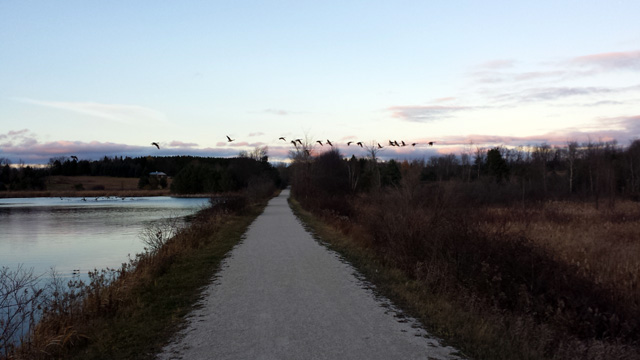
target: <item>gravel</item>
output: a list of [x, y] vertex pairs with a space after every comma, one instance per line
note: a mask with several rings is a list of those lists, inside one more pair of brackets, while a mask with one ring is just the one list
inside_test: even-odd
[[157, 359], [460, 359], [454, 348], [443, 346], [426, 332], [416, 320], [405, 316], [386, 300], [376, 295], [369, 284], [360, 280], [354, 269], [336, 254], [317, 242], [304, 228], [288, 206], [289, 191], [285, 190], [276, 198], [272, 199], [264, 211], [248, 229], [243, 240], [225, 261], [221, 270], [206, 289], [200, 306], [189, 315], [187, 325], [159, 355]]

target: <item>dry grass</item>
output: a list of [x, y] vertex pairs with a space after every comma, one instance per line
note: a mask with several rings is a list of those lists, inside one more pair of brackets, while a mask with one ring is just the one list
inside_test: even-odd
[[122, 191], [131, 190], [138, 190], [138, 178], [128, 178], [101, 176], [49, 176], [46, 181], [47, 189], [54, 191], [74, 190], [75, 184], [82, 184], [85, 189], [89, 190], [97, 186], [104, 187], [104, 190], [118, 190]]
[[558, 201], [545, 203], [533, 209], [491, 208], [485, 209], [485, 225], [487, 231], [500, 231], [508, 234], [526, 237], [547, 251], [554, 259], [575, 269], [577, 274], [587, 279], [594, 284], [605, 288], [612, 292], [613, 296], [627, 303], [639, 306], [640, 294], [640, 203], [628, 201], [618, 201], [613, 208], [597, 209], [591, 204]]
[[517, 206], [496, 207], [469, 202], [456, 188], [417, 186], [364, 194], [349, 202], [356, 215], [349, 217], [341, 216], [339, 212], [310, 206], [317, 215], [349, 238], [351, 245], [373, 255], [365, 255], [363, 262], [379, 264], [404, 274], [404, 280], [390, 280], [383, 286], [426, 320], [437, 333], [459, 344], [473, 357], [500, 359], [601, 359], [610, 355], [623, 359], [640, 357], [640, 294], [638, 290], [638, 277], [640, 273], [640, 210], [637, 203], [618, 202], [615, 208], [597, 210], [587, 203], [549, 202], [527, 210]]

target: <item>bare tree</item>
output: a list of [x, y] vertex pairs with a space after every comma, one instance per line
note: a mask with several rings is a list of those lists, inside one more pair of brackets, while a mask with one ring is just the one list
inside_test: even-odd
[[359, 181], [360, 171], [360, 165], [358, 161], [355, 157], [355, 155], [351, 155], [353, 156], [347, 161], [347, 165], [349, 181], [349, 185], [351, 192], [355, 192]]
[[381, 177], [380, 170], [378, 164], [378, 153], [383, 150], [376, 141], [371, 141], [371, 143], [364, 146], [369, 158], [369, 162], [370, 170], [372, 171], [374, 180], [372, 184], [374, 188], [381, 188]]
[[627, 158], [629, 169], [629, 178], [630, 185], [629, 187], [631, 192], [637, 194], [640, 190], [640, 140], [636, 139], [629, 146], [627, 153]]
[[569, 171], [569, 193], [572, 194], [573, 192], [573, 186], [574, 176], [576, 161], [578, 157], [578, 142], [572, 141], [567, 143], [567, 159]]
[[171, 216], [160, 220], [149, 222], [141, 231], [138, 236], [145, 245], [145, 250], [150, 253], [153, 254], [157, 253], [167, 241], [176, 235], [181, 230], [183, 225], [179, 217]]
[[6, 358], [19, 340], [27, 336], [37, 320], [42, 299], [43, 290], [38, 287], [39, 276], [34, 275], [33, 269], [24, 269], [20, 264], [16, 270], [10, 270], [7, 266], [0, 267], [0, 354], [4, 353]]
[[540, 173], [544, 192], [546, 194], [548, 189], [547, 182], [547, 165], [551, 158], [552, 154], [552, 149], [547, 143], [540, 145], [535, 147], [532, 153], [533, 160]]
[[481, 170], [486, 160], [486, 153], [487, 153], [484, 148], [477, 146], [476, 147], [474, 159], [474, 164], [476, 165], [477, 169], [477, 178], [480, 178]]

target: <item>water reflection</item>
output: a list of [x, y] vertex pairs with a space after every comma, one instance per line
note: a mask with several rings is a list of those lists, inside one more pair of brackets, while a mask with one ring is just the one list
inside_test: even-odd
[[100, 198], [54, 198], [0, 199], [0, 266], [8, 266], [15, 269], [20, 264], [24, 264], [24, 268], [33, 268], [36, 274], [45, 273], [52, 267], [64, 275], [69, 275], [78, 268], [83, 274], [95, 268], [116, 267], [127, 260], [128, 253], [132, 256], [142, 251], [144, 246], [137, 236], [147, 223], [169, 217], [182, 217], [192, 214], [208, 204], [208, 198], [187, 198], [153, 197], [131, 198], [104, 197]]

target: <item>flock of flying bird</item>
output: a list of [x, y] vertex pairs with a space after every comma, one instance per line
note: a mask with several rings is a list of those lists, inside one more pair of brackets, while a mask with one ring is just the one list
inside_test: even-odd
[[[414, 142], [415, 143], [408, 144], [403, 141], [399, 143], [395, 140], [393, 141], [389, 140], [389, 146], [402, 147], [410, 145], [414, 147], [419, 144]], [[298, 145], [303, 146], [302, 139], [294, 139], [289, 142], [294, 145], [297, 150]], [[325, 143], [333, 148], [333, 144], [328, 138]], [[152, 142], [151, 145], [155, 146], [159, 149], [161, 148], [157, 142]], [[356, 142], [355, 141], [356, 146], [364, 147], [363, 142]], [[236, 140], [232, 139], [227, 135], [226, 137], [228, 142], [232, 142]], [[435, 141], [430, 141], [426, 143], [430, 146], [434, 145]], [[279, 137], [279, 141], [280, 140], [287, 142], [286, 137]], [[324, 146], [322, 140], [315, 141], [322, 146]], [[354, 143], [354, 141], [350, 141], [346, 143], [348, 147], [349, 146]], [[376, 144], [379, 149], [385, 148], [379, 143]]]

